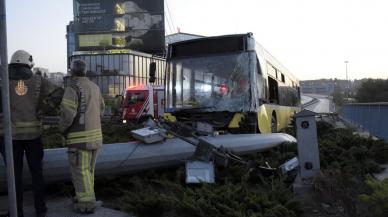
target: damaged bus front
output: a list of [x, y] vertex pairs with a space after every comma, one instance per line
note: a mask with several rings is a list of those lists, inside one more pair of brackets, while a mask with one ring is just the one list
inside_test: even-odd
[[[222, 131], [232, 133], [265, 133], [278, 130], [278, 120], [274, 120], [266, 114], [259, 116], [267, 111], [264, 105], [274, 105], [278, 103], [269, 99], [271, 93], [279, 95], [279, 91], [276, 92], [269, 90], [268, 77], [266, 70], [260, 63], [260, 59], [266, 59], [260, 53], [251, 34], [244, 34], [196, 39], [189, 41], [179, 42], [169, 46], [167, 60], [166, 83], [166, 112], [172, 115], [175, 119], [201, 131], [211, 132], [216, 131]], [[276, 107], [271, 110], [276, 113]], [[276, 89], [281, 89], [278, 84]]]

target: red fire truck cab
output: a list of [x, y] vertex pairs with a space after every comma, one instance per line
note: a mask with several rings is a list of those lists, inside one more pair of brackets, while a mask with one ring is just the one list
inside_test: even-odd
[[[151, 116], [156, 118], [163, 115], [164, 111], [164, 86], [157, 86], [145, 85], [143, 86], [131, 86], [126, 90], [124, 99], [123, 104], [123, 116], [122, 118], [124, 123], [131, 121], [138, 121], [147, 116]], [[153, 95], [153, 99], [149, 96]]]

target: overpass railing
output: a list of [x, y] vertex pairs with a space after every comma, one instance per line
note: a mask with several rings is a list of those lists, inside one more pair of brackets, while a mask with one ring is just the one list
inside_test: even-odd
[[378, 137], [383, 139], [388, 140], [388, 101], [383, 103], [364, 103], [348, 104], [343, 106], [342, 114], [343, 118], [351, 123], [359, 126], [365, 129], [374, 135]]

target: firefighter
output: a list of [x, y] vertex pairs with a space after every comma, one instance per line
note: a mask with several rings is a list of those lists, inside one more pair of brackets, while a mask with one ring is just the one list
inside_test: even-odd
[[97, 151], [102, 145], [101, 117], [103, 113], [105, 105], [98, 86], [85, 77], [86, 73], [86, 63], [81, 60], [74, 60], [71, 64], [70, 75], [61, 105], [61, 110], [60, 129], [65, 139], [65, 143], [68, 147], [68, 156], [73, 185], [75, 189], [74, 208], [76, 212], [85, 213], [94, 213], [96, 202], [94, 190], [94, 172], [97, 155]]
[[121, 95], [116, 95], [114, 99], [113, 98], [112, 108], [113, 112], [112, 110], [112, 115], [111, 120], [113, 120], [117, 118], [120, 120], [120, 119], [122, 115], [122, 110], [123, 96]]
[[[31, 174], [35, 209], [38, 216], [44, 216], [47, 210], [45, 202], [45, 193], [43, 176], [42, 171], [42, 161], [44, 153], [41, 138], [42, 134], [41, 129], [41, 122], [38, 114], [43, 108], [42, 100], [47, 100], [51, 102], [43, 105], [48, 106], [59, 106], [63, 93], [63, 89], [56, 86], [46, 79], [40, 76], [33, 75], [32, 68], [34, 64], [32, 55], [27, 52], [22, 50], [18, 50], [12, 55], [9, 67], [9, 88], [13, 146], [13, 152], [15, 171], [15, 177], [17, 204], [17, 208], [19, 216], [23, 216], [23, 179], [22, 175], [23, 169], [23, 158], [25, 152], [29, 169]], [[0, 140], [0, 149], [5, 161], [5, 149], [2, 137]], [[3, 137], [3, 127], [5, 123], [0, 123], [0, 136]]]

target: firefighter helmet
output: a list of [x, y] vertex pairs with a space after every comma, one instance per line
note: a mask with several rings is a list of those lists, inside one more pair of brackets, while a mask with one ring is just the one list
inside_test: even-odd
[[27, 52], [23, 50], [18, 50], [12, 55], [10, 64], [17, 64], [26, 65], [30, 68], [32, 68], [34, 65], [34, 63], [32, 55]]
[[72, 76], [84, 76], [86, 75], [86, 71], [87, 69], [85, 61], [77, 59], [76, 59], [71, 62], [70, 72]]

